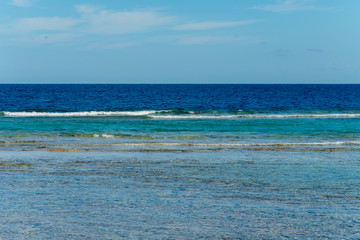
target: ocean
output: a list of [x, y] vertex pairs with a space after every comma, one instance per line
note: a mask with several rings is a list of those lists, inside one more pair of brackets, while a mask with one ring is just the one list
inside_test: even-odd
[[193, 85], [189, 84], [157, 85], [138, 84], [110, 85], [103, 84], [83, 85], [4, 85], [0, 86], [0, 210], [0, 238], [7, 239], [360, 239], [360, 85]]

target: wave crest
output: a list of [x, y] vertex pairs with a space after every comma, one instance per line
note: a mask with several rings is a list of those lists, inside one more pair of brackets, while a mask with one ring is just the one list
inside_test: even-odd
[[73, 112], [34, 112], [36, 111], [30, 112], [9, 112], [7, 111], [3, 112], [4, 116], [11, 117], [92, 117], [113, 116], [134, 116], [132, 117], [141, 116], [147, 116], [151, 114], [157, 114], [155, 113], [160, 112], [162, 111], [150, 110], [145, 110], [143, 111], [95, 111]]
[[126, 117], [130, 118], [135, 117], [143, 117], [155, 119], [166, 119], [170, 120], [172, 119], [176, 120], [185, 119], [286, 119], [309, 118], [360, 118], [360, 113], [268, 113], [270, 114], [262, 113], [245, 113], [240, 110], [236, 112], [204, 111], [199, 112], [179, 110], [141, 110], [137, 111], [93, 111], [71, 112], [40, 112], [34, 111], [30, 112], [24, 111], [13, 112], [9, 111], [3, 111], [0, 115], [6, 117], [117, 117]]

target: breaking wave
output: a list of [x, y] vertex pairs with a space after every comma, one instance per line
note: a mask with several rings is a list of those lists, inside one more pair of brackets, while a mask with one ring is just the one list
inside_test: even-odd
[[131, 117], [142, 116], [147, 116], [152, 114], [156, 114], [157, 112], [161, 112], [163, 111], [149, 110], [145, 110], [143, 111], [94, 111], [72, 112], [35, 112], [37, 111], [28, 112], [22, 111], [24, 112], [13, 112], [5, 111], [4, 110], [3, 115], [7, 117], [90, 117], [123, 116], [127, 116]]
[[0, 116], [9, 117], [114, 117], [137, 118], [139, 117], [155, 119], [206, 119], [285, 119], [308, 118], [360, 118], [360, 113], [262, 113], [244, 112], [240, 110], [236, 111], [203, 111], [197, 112], [193, 111], [173, 110], [141, 110], [139, 111], [93, 111], [71, 112], [55, 112], [23, 111], [12, 112], [8, 111], [1, 112]]

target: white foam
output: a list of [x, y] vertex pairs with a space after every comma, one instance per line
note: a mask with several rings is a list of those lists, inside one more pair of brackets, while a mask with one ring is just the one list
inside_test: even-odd
[[335, 113], [333, 114], [250, 114], [228, 115], [206, 115], [200, 114], [178, 115], [149, 115], [149, 117], [156, 119], [232, 119], [236, 118], [255, 119], [285, 119], [308, 118], [360, 118], [360, 114], [352, 114], [348, 113], [344, 114], [340, 113], [336, 114]]
[[308, 118], [360, 118], [360, 113], [339, 113], [317, 114], [313, 113], [303, 114], [241, 114], [239, 111], [239, 114], [201, 114], [193, 112], [189, 112], [188, 114], [176, 115], [178, 114], [170, 114], [171, 110], [143, 110], [139, 111], [94, 111], [72, 112], [23, 112], [25, 111], [17, 112], [12, 112], [6, 111], [2, 113], [6, 117], [95, 117], [118, 116], [132, 117], [141, 116], [146, 116], [155, 119], [223, 119], [285, 119]]
[[239, 117], [246, 118], [257, 118], [272, 119], [291, 118], [360, 118], [360, 114], [339, 113], [336, 113], [332, 114], [256, 114], [242, 115], [238, 115]]
[[188, 114], [190, 115], [149, 115], [149, 117], [156, 119], [228, 119], [239, 118], [239, 115], [199, 115], [201, 114], [192, 115]]
[[114, 138], [115, 136], [114, 135], [106, 134], [95, 134], [92, 136], [99, 138]]
[[145, 116], [159, 112], [163, 112], [161, 111], [149, 110], [145, 111], [95, 111], [73, 112], [10, 112], [6, 111], [4, 112], [4, 116], [11, 117], [74, 117], [107, 116]]

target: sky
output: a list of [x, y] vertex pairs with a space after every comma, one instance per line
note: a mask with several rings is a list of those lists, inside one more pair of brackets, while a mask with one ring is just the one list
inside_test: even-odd
[[360, 0], [228, 0], [224, 1], [206, 0], [151, 0], [0, 0], [0, 83], [198, 83], [202, 84], [213, 83], [254, 83], [259, 84], [282, 83], [360, 83]]

